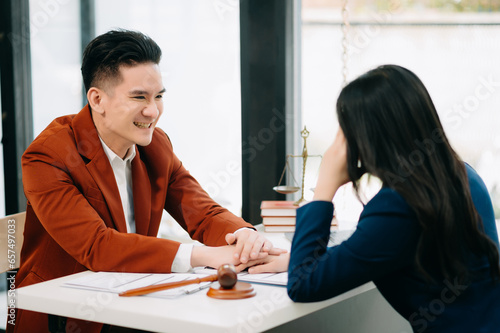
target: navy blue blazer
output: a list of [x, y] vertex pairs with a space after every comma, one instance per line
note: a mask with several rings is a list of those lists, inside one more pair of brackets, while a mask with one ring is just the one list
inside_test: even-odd
[[[402, 316], [408, 320], [415, 332], [500, 332], [500, 283], [494, 284], [489, 275], [489, 265], [485, 257], [471, 262], [470, 268], [478, 274], [474, 281], [467, 285], [462, 285], [456, 280], [445, 280], [435, 284], [431, 284], [424, 280], [414, 267], [417, 242], [421, 229], [414, 213], [403, 197], [393, 190], [384, 187], [367, 203], [362, 212], [356, 230], [349, 239], [337, 246], [327, 247], [331, 220], [333, 215], [333, 203], [323, 201], [313, 201], [298, 209], [297, 213], [296, 230], [292, 243], [289, 268], [288, 293], [291, 299], [298, 302], [313, 302], [330, 298], [370, 281], [374, 282], [383, 296]], [[491, 200], [483, 181], [473, 169], [466, 165], [473, 202], [482, 219], [487, 235], [498, 244], [498, 238]]]

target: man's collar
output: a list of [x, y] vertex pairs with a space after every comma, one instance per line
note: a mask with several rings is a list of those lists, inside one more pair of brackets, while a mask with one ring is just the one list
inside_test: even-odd
[[125, 158], [123, 158], [123, 159], [113, 152], [102, 139], [103, 138], [99, 137], [105, 153], [110, 161], [111, 162], [117, 159], [123, 160], [125, 162], [131, 161], [136, 156], [136, 152], [135, 145], [131, 146], [127, 152], [127, 154]]
[[91, 113], [88, 104], [75, 116], [72, 122], [72, 128], [74, 132], [76, 142], [78, 151], [82, 155], [89, 159], [93, 159], [100, 150], [102, 146], [99, 141], [98, 134], [92, 119]]

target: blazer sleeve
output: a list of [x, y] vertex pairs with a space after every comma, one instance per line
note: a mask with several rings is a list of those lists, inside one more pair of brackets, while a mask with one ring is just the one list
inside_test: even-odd
[[[54, 242], [73, 258], [88, 269], [95, 271], [160, 272], [170, 272], [172, 261], [179, 246], [178, 242], [143, 235], [122, 233], [108, 226], [96, 210], [95, 206], [104, 211], [108, 209], [99, 190], [87, 187], [85, 191], [75, 179], [85, 173], [85, 165], [81, 166], [77, 163], [71, 163], [47, 145], [37, 143], [33, 143], [24, 154], [22, 159], [23, 181], [25, 192], [29, 205], [37, 216], [28, 216], [34, 224], [37, 219], [44, 228], [35, 235], [29, 235], [31, 241], [26, 245], [26, 253], [40, 253], [37, 258], [50, 261], [59, 259], [44, 258], [52, 253], [50, 249], [54, 247]], [[81, 167], [80, 173], [75, 169]]]
[[[235, 215], [215, 202], [188, 171], [174, 153], [171, 150], [172, 171], [168, 180], [168, 189], [165, 204], [165, 208], [170, 215], [187, 231], [192, 238], [210, 246], [216, 246], [227, 245], [225, 239], [225, 235], [244, 227], [253, 228], [253, 226]], [[167, 137], [169, 149], [172, 149], [171, 144]]]
[[323, 300], [333, 297], [412, 263], [419, 233], [419, 227], [413, 214], [404, 200], [396, 192], [383, 188], [366, 206], [362, 213], [356, 230], [349, 239], [337, 246], [327, 247], [329, 237], [331, 220], [333, 216], [333, 206], [332, 202], [314, 201], [298, 209], [297, 214], [296, 229], [292, 244], [289, 268], [288, 293], [292, 300], [302, 302], [310, 302]]

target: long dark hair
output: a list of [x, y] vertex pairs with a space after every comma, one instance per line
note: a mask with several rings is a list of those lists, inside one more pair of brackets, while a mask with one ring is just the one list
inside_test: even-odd
[[384, 185], [396, 190], [408, 203], [414, 211], [422, 230], [416, 253], [416, 266], [427, 279], [432, 280], [433, 271], [448, 279], [456, 277], [463, 281], [469, 278], [464, 246], [475, 254], [487, 256], [490, 264], [491, 274], [494, 278], [500, 278], [499, 254], [495, 243], [484, 233], [481, 219], [472, 201], [465, 165], [452, 148], [444, 132], [434, 105], [425, 87], [418, 77], [407, 69], [393, 65], [384, 65], [370, 71], [348, 84], [342, 91], [337, 102], [338, 119], [347, 141], [348, 173], [356, 191], [359, 191], [359, 179], [366, 172], [381, 179]]

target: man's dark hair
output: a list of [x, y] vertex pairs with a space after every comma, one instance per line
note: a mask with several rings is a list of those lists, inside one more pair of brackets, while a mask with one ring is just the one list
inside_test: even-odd
[[120, 81], [119, 67], [123, 65], [128, 66], [132, 66], [137, 64], [150, 63], [159, 64], [161, 57], [161, 49], [151, 38], [139, 32], [119, 29], [110, 31], [97, 37], [90, 42], [84, 50], [81, 70], [86, 91], [87, 91], [93, 86], [103, 88], [104, 81]]

